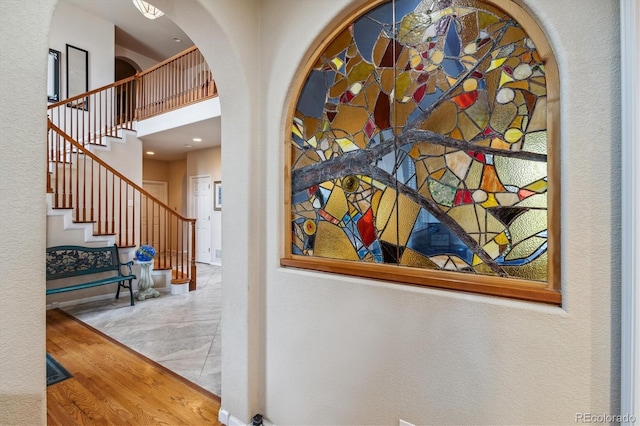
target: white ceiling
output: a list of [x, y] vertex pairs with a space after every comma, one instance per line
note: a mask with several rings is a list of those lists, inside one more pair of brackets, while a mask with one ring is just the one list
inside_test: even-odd
[[[116, 44], [144, 55], [160, 62], [190, 47], [194, 44], [188, 36], [172, 21], [165, 15], [151, 21], [138, 12], [131, 0], [65, 0], [87, 12], [113, 23], [115, 27], [115, 40]], [[153, 151], [156, 155], [144, 157], [167, 161], [185, 158], [188, 151], [202, 149], [220, 145], [220, 117], [141, 137], [143, 144], [143, 151]], [[196, 137], [203, 138], [202, 142], [198, 143], [191, 140]], [[174, 38], [181, 39], [180, 43], [175, 42]], [[184, 145], [192, 145], [191, 149]]]

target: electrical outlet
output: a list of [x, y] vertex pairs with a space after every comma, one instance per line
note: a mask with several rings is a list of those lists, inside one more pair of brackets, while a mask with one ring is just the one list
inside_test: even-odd
[[414, 425], [413, 424], [408, 422], [401, 419], [399, 419], [399, 421], [398, 426], [416, 426]]

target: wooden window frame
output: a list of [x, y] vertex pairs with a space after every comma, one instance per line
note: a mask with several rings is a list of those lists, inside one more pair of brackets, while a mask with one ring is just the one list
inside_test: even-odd
[[387, 281], [393, 283], [459, 291], [558, 305], [562, 305], [560, 256], [561, 252], [560, 211], [561, 207], [560, 150], [560, 97], [559, 72], [556, 60], [546, 35], [521, 2], [512, 0], [482, 0], [487, 4], [495, 6], [512, 16], [534, 42], [539, 55], [545, 66], [547, 89], [547, 166], [549, 185], [547, 193], [548, 257], [547, 283], [543, 283], [515, 278], [507, 278], [450, 271], [432, 270], [398, 265], [352, 261], [296, 255], [292, 254], [291, 209], [291, 171], [290, 164], [292, 144], [290, 128], [294, 115], [297, 101], [302, 91], [305, 79], [319, 56], [334, 39], [340, 33], [356, 19], [389, 0], [375, 0], [346, 14], [339, 24], [316, 39], [315, 47], [306, 56], [306, 62], [301, 65], [292, 93], [296, 95], [290, 98], [283, 138], [285, 142], [284, 195], [284, 254], [280, 261], [281, 266]]

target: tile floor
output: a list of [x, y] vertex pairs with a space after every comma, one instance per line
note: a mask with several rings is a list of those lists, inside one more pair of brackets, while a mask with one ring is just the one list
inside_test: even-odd
[[129, 347], [217, 395], [221, 396], [221, 267], [212, 265], [197, 263], [197, 290], [185, 294], [173, 295], [168, 291], [162, 291], [160, 297], [136, 302], [132, 308], [128, 297], [122, 297], [118, 300], [104, 300], [67, 307], [63, 310]]

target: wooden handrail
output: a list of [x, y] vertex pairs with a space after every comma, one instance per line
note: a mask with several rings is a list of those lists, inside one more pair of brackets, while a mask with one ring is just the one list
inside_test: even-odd
[[138, 72], [137, 75], [139, 77], [151, 73], [159, 68], [161, 68], [170, 63], [174, 62], [175, 60], [192, 52], [198, 50], [197, 46], [193, 46], [188, 48], [161, 62], [145, 70]]
[[195, 223], [196, 219], [192, 218], [187, 218], [174, 211], [167, 205], [158, 199], [143, 188], [116, 170], [91, 152], [87, 150], [80, 144], [74, 140], [67, 134], [49, 120], [48, 121], [48, 128], [53, 130], [61, 136], [68, 142], [85, 155], [89, 157], [93, 160], [99, 163], [106, 169], [147, 197], [154, 199], [156, 203], [168, 210], [180, 219], [185, 221], [189, 221]]
[[137, 74], [118, 81], [92, 90], [85, 93], [80, 94], [73, 97], [56, 102], [48, 105], [48, 109], [52, 109], [56, 107], [62, 106], [87, 97], [114, 87], [121, 86], [129, 82], [136, 80]]
[[47, 181], [47, 191], [53, 193], [53, 208], [73, 209], [75, 222], [93, 223], [94, 235], [115, 235], [119, 247], [127, 247], [148, 244], [157, 248], [156, 267], [172, 269], [172, 282], [180, 283], [189, 282], [189, 290], [196, 290], [195, 239], [195, 227], [196, 219], [186, 218], [102, 160], [48, 119], [48, 161], [50, 166]]

